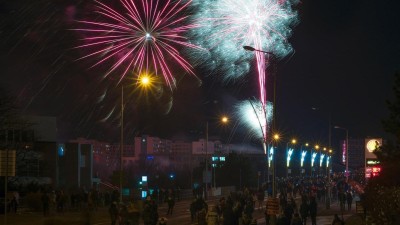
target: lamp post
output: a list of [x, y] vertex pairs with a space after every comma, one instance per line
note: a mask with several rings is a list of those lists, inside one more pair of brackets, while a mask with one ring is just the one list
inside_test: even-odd
[[329, 209], [330, 209], [331, 195], [331, 179], [330, 175], [331, 161], [333, 150], [331, 149], [329, 149], [327, 154], [326, 165], [327, 170], [328, 184], [328, 190], [326, 204], [326, 208]]
[[[213, 165], [213, 185], [215, 191], [216, 189], [216, 174], [217, 162], [214, 167]], [[227, 116], [223, 116], [221, 117], [221, 121], [223, 124], [227, 124], [229, 122], [229, 118]], [[220, 162], [220, 159], [216, 160], [219, 162]]]
[[289, 144], [292, 144], [293, 145], [297, 143], [297, 140], [295, 139], [293, 139], [289, 142], [287, 142], [286, 147], [286, 157], [287, 155], [286, 162], [286, 178], [288, 178], [288, 174], [289, 170], [291, 157], [293, 153], [294, 149], [292, 148], [289, 149]]
[[[275, 176], [275, 162], [274, 158], [275, 152], [274, 154], [273, 152], [271, 161], [272, 163], [272, 177], [273, 175], [272, 180], [272, 194], [274, 198], [276, 195], [276, 187], [275, 182], [276, 184], [275, 179], [276, 181]], [[273, 140], [274, 142], [278, 142], [280, 138], [279, 134], [274, 134], [273, 136]], [[274, 145], [272, 148], [274, 149]]]
[[207, 201], [208, 195], [208, 181], [209, 177], [208, 172], [208, 120], [206, 123], [206, 129], [205, 152], [206, 156], [205, 157], [205, 188], [204, 190], [205, 196], [204, 196]]
[[[276, 80], [274, 77], [273, 92], [273, 101], [272, 126], [272, 130], [274, 133], [275, 129], [276, 111], [276, 98], [275, 100], [276, 94]], [[271, 52], [265, 51], [249, 46], [243, 46], [244, 50], [253, 52], [254, 51], [259, 52], [270, 55], [274, 57], [276, 56]], [[272, 158], [273, 167], [272, 165], [273, 185], [273, 195], [275, 196], [274, 192], [275, 184], [275, 164]], [[267, 147], [267, 136], [265, 133], [263, 139], [263, 142], [265, 154], [269, 151], [270, 151]], [[265, 114], [265, 120], [267, 120], [266, 110], [266, 105], [263, 105], [263, 109]], [[274, 134], [274, 136], [271, 140], [271, 141], [279, 139], [279, 135], [275, 136]], [[267, 121], [265, 121], [265, 126], [267, 126]], [[262, 96], [262, 98], [266, 98], [266, 96]], [[268, 179], [269, 177], [269, 171], [268, 173]], [[270, 161], [270, 159], [267, 160]], [[273, 146], [272, 149], [274, 148]]]
[[[276, 120], [276, 75], [276, 71], [273, 71], [274, 76], [273, 91], [273, 105], [272, 126], [272, 130], [274, 133], [276, 126], [275, 127]], [[243, 48], [247, 51], [254, 51], [264, 53], [272, 56], [275, 57], [275, 55], [271, 52], [260, 50], [250, 46], [243, 46]], [[266, 102], [265, 104], [266, 98], [266, 94], [264, 90], [260, 90], [261, 93], [263, 93], [265, 94], [261, 94], [261, 102], [263, 102], [264, 106], [263, 104], [265, 115], [266, 113]], [[273, 188], [273, 197], [277, 196], [276, 195], [275, 190], [275, 163], [273, 159], [273, 162]], [[275, 218], [273, 215], [272, 221], [274, 221], [273, 224], [275, 224]], [[264, 141], [264, 147], [266, 143], [266, 140], [265, 140]], [[267, 136], [265, 134], [264, 139], [267, 139], [266, 138]], [[265, 80], [266, 80], [264, 76], [263, 78]], [[266, 65], [265, 68], [266, 70]], [[266, 123], [267, 125], [267, 120]]]
[[323, 175], [324, 172], [323, 161], [326, 155], [327, 148], [325, 146], [324, 148], [323, 146], [322, 151], [320, 151], [320, 158], [319, 175]]
[[349, 160], [349, 153], [348, 138], [349, 140], [348, 135], [348, 129], [343, 127], [338, 126], [334, 126], [335, 129], [340, 129], [345, 130], [346, 134], [346, 140], [345, 144], [346, 146], [345, 159], [346, 157], [345, 161], [345, 165], [346, 169], [345, 170], [346, 182], [348, 182], [349, 172], [348, 164]]
[[124, 94], [124, 87], [122, 84], [121, 89], [121, 126], [120, 124], [121, 128], [120, 147], [120, 175], [119, 180], [120, 198], [121, 203], [122, 201], [122, 183], [123, 177], [122, 179], [123, 161], [123, 151], [124, 137], [123, 139], [124, 133]]
[[[275, 72], [277, 71], [273, 71], [274, 73], [273, 72], [274, 77], [273, 82], [273, 106], [272, 123], [272, 131], [275, 131], [275, 126], [276, 108], [276, 81]], [[270, 55], [273, 57], [275, 57], [275, 54], [271, 52], [267, 51], [265, 51], [258, 49], [253, 48], [255, 47], [247, 46], [243, 46], [243, 49], [247, 51], [252, 51], [260, 52], [265, 54]], [[266, 110], [265, 108], [264, 110]]]
[[[121, 85], [121, 113], [120, 124], [121, 122], [120, 128], [121, 126], [120, 135], [121, 135], [120, 140], [120, 155], [119, 160], [120, 168], [119, 180], [120, 200], [122, 203], [122, 198], [123, 178], [123, 161], [124, 141], [124, 85]], [[152, 84], [152, 78], [147, 75], [141, 75], [138, 80], [139, 86], [139, 87], [143, 88], [147, 88], [151, 86]]]

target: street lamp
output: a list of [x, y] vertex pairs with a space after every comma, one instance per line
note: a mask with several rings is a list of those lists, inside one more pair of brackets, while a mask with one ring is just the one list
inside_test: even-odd
[[[272, 194], [274, 198], [276, 195], [275, 178], [275, 165], [274, 154], [275, 156], [274, 151], [274, 147], [272, 143], [272, 147], [271, 151], [272, 150], [271, 156], [272, 168], [271, 166], [272, 170]], [[278, 142], [280, 138], [280, 135], [278, 134], [274, 134], [273, 137], [273, 142]]]
[[[272, 74], [274, 75], [273, 86], [273, 104], [272, 123], [272, 131], [275, 131], [275, 126], [276, 108], [276, 74]], [[243, 46], [243, 48], [244, 50], [254, 52], [252, 51], [264, 53], [270, 55], [275, 58], [275, 54], [271, 52], [265, 51], [258, 49], [253, 48], [255, 47], [249, 46]], [[274, 72], [276, 72], [275, 70]], [[264, 110], [266, 110], [265, 108]]]
[[253, 48], [255, 47], [247, 46], [243, 46], [243, 48], [247, 51], [252, 51], [261, 52], [266, 54], [270, 54], [273, 55], [273, 53], [271, 52], [261, 50], [257, 49]]
[[[204, 188], [205, 199], [209, 198], [208, 197], [208, 182], [210, 175], [209, 177], [208, 162], [208, 153], [209, 135], [209, 123], [207, 120], [206, 125], [206, 130], [205, 135], [206, 133], [205, 148], [205, 190]], [[213, 179], [212, 181], [211, 179], [211, 185], [215, 187], [213, 188], [216, 188], [215, 172], [215, 168], [212, 170], [214, 174]], [[223, 123], [227, 123], [229, 122], [229, 118], [227, 116], [223, 116], [221, 119], [222, 124]]]
[[332, 162], [331, 163], [333, 151], [332, 149], [329, 149], [327, 154], [326, 165], [327, 172], [328, 182], [330, 179], [330, 169]]
[[[272, 131], [275, 131], [276, 115], [276, 98], [275, 100], [276, 94], [276, 80], [274, 77], [273, 92], [273, 102], [272, 107], [273, 105], [272, 122]], [[244, 50], [253, 52], [254, 51], [264, 53], [272, 56], [275, 57], [275, 55], [271, 52], [260, 50], [250, 46], [243, 46], [243, 48]], [[272, 166], [273, 172], [272, 171], [273, 178], [273, 194], [275, 197], [275, 169], [273, 159], [270, 159], [268, 158], [269, 163], [271, 160], [273, 163], [273, 168]], [[264, 140], [263, 142], [264, 146], [264, 150], [266, 149], [266, 145], [267, 141], [266, 139], [267, 135], [265, 133], [264, 136]], [[266, 111], [266, 105], [263, 105], [263, 109], [265, 114], [265, 119], [267, 120]], [[271, 140], [275, 140], [275, 141], [279, 139], [279, 135], [277, 136], [274, 135], [273, 139]], [[266, 98], [266, 96], [262, 96], [262, 98]], [[266, 121], [265, 125], [267, 125], [267, 121]], [[269, 172], [268, 174], [268, 180], [269, 178]], [[265, 155], [267, 152], [268, 151], [265, 151]], [[273, 147], [271, 149], [273, 152]]]
[[225, 124], [229, 122], [229, 118], [227, 116], [223, 116], [221, 119], [221, 122]]
[[292, 148], [289, 149], [289, 144], [292, 144], [293, 145], [297, 143], [297, 140], [295, 139], [293, 139], [289, 142], [287, 142], [286, 147], [286, 154], [287, 152], [286, 157], [287, 155], [286, 164], [286, 178], [288, 178], [288, 174], [290, 163], [291, 157], [293, 153], [294, 149]]
[[[121, 129], [120, 132], [121, 136], [120, 139], [120, 163], [119, 161], [120, 167], [119, 187], [120, 193], [120, 200], [122, 203], [122, 198], [123, 178], [123, 161], [124, 141], [124, 91], [124, 85], [121, 85], [121, 112], [120, 125]], [[152, 85], [153, 81], [151, 77], [147, 75], [140, 75], [138, 81], [138, 87], [145, 89], [150, 87]]]
[[124, 86], [122, 84], [121, 87], [121, 124], [121, 128], [120, 133], [121, 131], [120, 144], [120, 174], [119, 181], [120, 199], [121, 203], [122, 201], [122, 183], [123, 177], [122, 179], [123, 161], [123, 150], [124, 138], [123, 140], [124, 132], [124, 88], [123, 90]]
[[330, 209], [331, 193], [331, 176], [330, 178], [331, 165], [332, 163], [330, 162], [332, 157], [333, 151], [334, 150], [330, 149], [328, 150], [328, 154], [326, 162], [327, 171], [328, 181], [328, 192], [326, 204], [326, 208], [329, 209]]
[[[213, 185], [215, 191], [216, 189], [216, 171], [217, 165], [216, 165], [212, 167], [213, 169]], [[221, 117], [221, 121], [223, 124], [227, 124], [229, 122], [229, 118], [227, 116], [223, 116]], [[221, 159], [218, 159], [218, 163], [220, 160]]]
[[206, 155], [205, 160], [205, 188], [204, 190], [205, 196], [204, 196], [207, 201], [208, 195], [208, 181], [209, 177], [208, 172], [208, 120], [206, 123], [206, 136], [205, 151]]
[[345, 158], [345, 163], [346, 169], [345, 170], [346, 182], [348, 182], [349, 172], [348, 164], [349, 160], [349, 153], [348, 138], [349, 140], [348, 135], [348, 130], [349, 129], [338, 126], [334, 126], [335, 129], [340, 129], [345, 130], [346, 134], [346, 141], [345, 146], [346, 150], [345, 155], [346, 153], [345, 157], [346, 159]]

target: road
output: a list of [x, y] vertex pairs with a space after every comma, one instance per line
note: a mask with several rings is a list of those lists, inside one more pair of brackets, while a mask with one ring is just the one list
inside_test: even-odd
[[[55, 224], [59, 225], [68, 224], [87, 224], [90, 220], [90, 224], [95, 225], [103, 225], [110, 224], [110, 221], [107, 208], [104, 207], [91, 214], [88, 214], [84, 211], [66, 212], [63, 214], [53, 212], [50, 216], [45, 217], [39, 212], [21, 212], [17, 214], [8, 214], [6, 223], [5, 220], [4, 215], [0, 215], [0, 224], [11, 225], [44, 225], [42, 224], [50, 225]], [[172, 215], [166, 215], [167, 210], [167, 206], [165, 203], [159, 206], [159, 217], [166, 217], [168, 220], [168, 225], [193, 225], [197, 224], [197, 221], [191, 222], [189, 208], [190, 204], [190, 200], [177, 201]], [[341, 218], [342, 214], [337, 203], [331, 204], [331, 209], [325, 209], [325, 202], [319, 202], [318, 207], [317, 225], [330, 225], [333, 219], [333, 215], [338, 214]], [[259, 209], [257, 208], [252, 217], [257, 219], [257, 224], [261, 225], [265, 224], [264, 213], [264, 209]], [[343, 218], [346, 219], [355, 213], [355, 204], [353, 203], [352, 210], [343, 212]], [[206, 202], [210, 205], [208, 206], [215, 204], [216, 200], [210, 200]], [[310, 218], [307, 224], [311, 224]]]

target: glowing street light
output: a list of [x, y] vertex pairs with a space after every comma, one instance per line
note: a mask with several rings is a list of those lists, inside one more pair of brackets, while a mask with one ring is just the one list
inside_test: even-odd
[[[216, 189], [216, 165], [213, 164], [212, 168], [213, 170], [213, 185], [215, 191]], [[221, 122], [224, 124], [228, 124], [229, 122], [229, 118], [226, 116], [222, 116], [221, 118]], [[207, 133], [208, 131], [208, 121], [207, 123]], [[211, 160], [214, 161], [216, 160], [213, 160], [217, 158], [213, 157], [214, 159]], [[218, 160], [221, 160], [218, 158], [217, 156]], [[208, 133], [207, 136], [208, 138]]]
[[[271, 163], [272, 161], [272, 192], [274, 193], [272, 193], [274, 197], [276, 196], [275, 180], [275, 169], [274, 152], [274, 146], [273, 143], [271, 149], [270, 147], [269, 159]], [[275, 143], [279, 141], [280, 139], [280, 135], [276, 133], [276, 134], [273, 135], [273, 139], [272, 139]]]
[[[271, 164], [273, 160], [274, 156], [274, 146], [272, 143], [271, 147], [268, 148], [268, 164], [269, 168], [271, 168]], [[273, 137], [273, 141], [276, 142], [280, 139], [280, 138], [279, 134], [274, 134]]]
[[141, 78], [141, 84], [144, 84], [142, 85], [147, 86], [150, 82], [150, 78], [147, 76], [145, 76]]
[[142, 90], [146, 90], [151, 89], [156, 86], [156, 79], [155, 77], [145, 73], [141, 75], [140, 75], [137, 80], [137, 84]]
[[[120, 139], [120, 163], [119, 161], [120, 167], [119, 187], [120, 193], [120, 201], [122, 201], [122, 197], [123, 179], [122, 174], [123, 168], [123, 164], [124, 134], [124, 85], [121, 85], [121, 112], [120, 125], [121, 129], [120, 132], [121, 136]], [[151, 86], [153, 83], [153, 81], [151, 77], [147, 75], [140, 75], [138, 81], [138, 87], [144, 89]]]
[[273, 161], [274, 157], [274, 147], [273, 143], [275, 142], [275, 143], [279, 141], [280, 137], [279, 134], [274, 134], [273, 137], [272, 141], [273, 140], [271, 147], [269, 149], [268, 157], [269, 163], [269, 167], [271, 167], [271, 162]]
[[[274, 156], [274, 146], [273, 143], [269, 149], [268, 158], [268, 164], [270, 168], [271, 166], [271, 162], [273, 162]], [[279, 134], [274, 134], [273, 137], [273, 142], [278, 142], [280, 138]]]
[[225, 124], [229, 122], [229, 118], [227, 116], [223, 116], [221, 119], [222, 123], [226, 123]]

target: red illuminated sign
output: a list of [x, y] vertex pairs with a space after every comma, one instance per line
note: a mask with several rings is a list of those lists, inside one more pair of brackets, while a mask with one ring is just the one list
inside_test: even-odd
[[381, 168], [379, 167], [372, 167], [372, 175], [373, 177], [378, 176], [381, 171]]
[[379, 166], [374, 166], [372, 167], [366, 167], [365, 172], [365, 178], [369, 178], [377, 176], [379, 176], [379, 175], [381, 171], [381, 167]]

